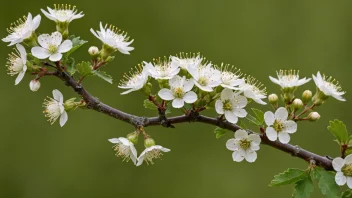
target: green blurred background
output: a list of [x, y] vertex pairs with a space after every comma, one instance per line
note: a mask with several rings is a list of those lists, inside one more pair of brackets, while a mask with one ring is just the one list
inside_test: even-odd
[[[7, 75], [4, 66], [0, 76], [1, 85], [0, 180], [0, 198], [14, 198], [139, 197], [171, 198], [188, 197], [290, 197], [293, 191], [292, 186], [271, 189], [268, 185], [274, 175], [290, 167], [304, 168], [308, 165], [301, 160], [263, 145], [254, 164], [232, 162], [231, 152], [225, 149], [225, 142], [234, 135], [230, 133], [218, 141], [213, 133], [214, 127], [197, 123], [177, 125], [176, 130], [154, 127], [146, 129], [160, 144], [173, 150], [152, 166], [135, 167], [130, 163], [124, 163], [115, 157], [107, 138], [124, 136], [134, 130], [131, 126], [96, 112], [85, 110], [78, 110], [69, 114], [69, 122], [61, 129], [57, 122], [51, 127], [42, 113], [42, 101], [55, 87], [64, 93], [65, 98], [76, 97], [75, 93], [56, 78], [41, 79], [42, 87], [37, 93], [32, 93], [28, 86], [31, 76], [27, 75], [20, 85], [14, 86], [15, 78]], [[125, 111], [139, 115], [152, 116], [156, 114], [142, 107], [143, 96], [138, 92], [122, 97], [116, 83], [123, 73], [143, 60], [149, 61], [158, 56], [173, 55], [179, 52], [200, 52], [217, 64], [223, 62], [233, 64], [262, 81], [267, 86], [269, 94], [279, 89], [267, 79], [281, 68], [301, 70], [301, 76], [310, 76], [318, 71], [331, 75], [338, 79], [347, 93], [352, 89], [347, 86], [352, 70], [352, 44], [351, 1], [322, 1], [255, 0], [251, 1], [231, 0], [190, 0], [174, 1], [158, 0], [142, 1], [100, 0], [68, 2], [75, 5], [87, 15], [83, 18], [72, 22], [70, 31], [88, 41], [81, 51], [75, 53], [78, 60], [89, 60], [87, 50], [90, 45], [100, 46], [100, 42], [88, 31], [92, 27], [96, 30], [100, 21], [113, 24], [128, 32], [135, 41], [132, 46], [136, 48], [130, 56], [118, 54], [114, 62], [105, 68], [116, 80], [113, 86], [97, 78], [89, 78], [83, 83], [91, 93], [106, 103]], [[331, 99], [318, 112], [323, 116], [317, 123], [300, 123], [298, 132], [292, 136], [291, 143], [324, 155], [338, 156], [338, 148], [326, 129], [329, 120], [336, 118], [343, 120], [352, 131], [349, 120], [352, 116], [350, 98], [346, 95], [348, 101], [344, 103]], [[58, 1], [7, 1], [2, 2], [0, 17], [1, 39], [7, 35], [6, 28], [19, 17], [30, 12], [34, 15], [41, 13], [39, 9], [57, 3], [69, 3]], [[54, 32], [54, 23], [42, 16], [42, 22], [37, 33]], [[5, 65], [7, 54], [12, 50], [2, 43], [0, 57]], [[315, 89], [311, 83], [299, 89], [298, 94], [307, 89]], [[316, 188], [312, 197], [323, 197]], [[262, 110], [270, 110], [269, 106], [262, 106]], [[137, 149], [142, 152], [142, 141]]]

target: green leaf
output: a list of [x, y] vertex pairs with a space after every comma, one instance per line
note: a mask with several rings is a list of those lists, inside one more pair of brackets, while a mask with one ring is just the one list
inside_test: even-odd
[[77, 71], [83, 76], [89, 76], [94, 74], [94, 71], [93, 70], [90, 62], [82, 62], [76, 65], [76, 67]]
[[104, 71], [96, 70], [98, 71], [94, 71], [94, 75], [110, 83], [111, 84], [113, 84], [113, 80], [112, 76], [111, 76]]
[[352, 198], [352, 190], [350, 189], [348, 189], [342, 193], [341, 198]]
[[284, 172], [279, 174], [279, 175], [274, 176], [274, 178], [269, 185], [271, 187], [275, 186], [279, 186], [296, 183], [296, 182], [300, 180], [306, 176], [306, 172], [302, 170], [290, 168]]
[[294, 190], [293, 197], [296, 198], [308, 198], [313, 191], [314, 187], [311, 177], [306, 175], [306, 177], [296, 183], [295, 188], [295, 192]]
[[172, 106], [170, 105], [168, 105], [166, 111], [165, 110], [165, 115], [170, 114], [172, 111], [171, 112]]
[[258, 109], [252, 108], [252, 110], [258, 122], [261, 123], [262, 126], [264, 122], [264, 112]]
[[243, 129], [246, 130], [247, 128], [247, 127], [243, 121], [241, 120], [239, 120], [238, 125], [239, 126]]
[[75, 60], [71, 57], [69, 58], [65, 61], [65, 65], [67, 65], [67, 71], [71, 76], [75, 74], [77, 70], [76, 69], [75, 64]]
[[228, 132], [226, 130], [219, 127], [216, 127], [214, 131], [215, 135], [216, 133], [216, 138], [218, 139], [222, 137], [224, 135], [226, 134], [224, 133]]
[[330, 126], [328, 126], [328, 130], [336, 137], [337, 141], [341, 144], [347, 144], [348, 138], [348, 133], [345, 125], [342, 121], [335, 119], [334, 121], [330, 121]]
[[66, 57], [69, 57], [71, 54], [72, 53], [81, 47], [86, 43], [87, 43], [87, 41], [81, 40], [80, 41], [80, 37], [76, 37], [73, 35], [72, 34], [69, 38], [70, 41], [71, 39], [72, 43], [72, 48], [67, 52], [65, 54]]
[[318, 184], [319, 187], [323, 195], [324, 195], [329, 198], [338, 198], [340, 197], [339, 192], [339, 187], [336, 183], [335, 181], [335, 177], [334, 173], [326, 171], [325, 169], [319, 167], [315, 167], [317, 168], [313, 169], [313, 175], [315, 179], [319, 181]]
[[249, 114], [247, 114], [246, 119], [251, 123], [257, 126], [261, 126], [263, 124], [261, 123], [257, 120], [258, 119], [253, 116]]
[[154, 103], [147, 99], [145, 100], [144, 100], [143, 105], [146, 109], [150, 109], [155, 110], [158, 108], [154, 105]]

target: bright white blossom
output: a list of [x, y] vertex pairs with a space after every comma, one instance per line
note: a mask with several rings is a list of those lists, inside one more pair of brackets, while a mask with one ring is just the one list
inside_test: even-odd
[[33, 18], [32, 17], [31, 13], [28, 13], [28, 16], [23, 18], [23, 19], [24, 20], [20, 19], [14, 23], [12, 23], [12, 26], [8, 29], [9, 35], [5, 38], [1, 40], [5, 42], [10, 42], [9, 46], [11, 46], [22, 42], [26, 39], [30, 38], [37, 28], [39, 27], [41, 19], [41, 18], [40, 14]]
[[244, 130], [240, 129], [235, 132], [235, 138], [230, 139], [226, 142], [226, 146], [228, 150], [234, 151], [232, 155], [233, 160], [237, 162], [241, 162], [244, 159], [249, 162], [253, 162], [257, 159], [257, 155], [256, 151], [259, 150], [260, 147], [259, 147], [261, 140], [260, 136], [256, 134], [252, 134], [248, 135], [248, 133]]
[[327, 96], [331, 96], [340, 101], [347, 101], [341, 96], [345, 94], [345, 93], [342, 89], [337, 81], [331, 77], [327, 77], [324, 75], [322, 76], [319, 71], [317, 74], [317, 76], [312, 75], [315, 83], [316, 85], [319, 89], [321, 91]]
[[44, 100], [43, 107], [45, 108], [44, 113], [46, 118], [47, 117], [49, 122], [52, 124], [60, 117], [60, 126], [62, 127], [67, 122], [68, 118], [67, 112], [65, 111], [64, 104], [64, 100], [63, 96], [61, 92], [57, 90], [53, 90], [53, 98], [48, 97], [45, 101]]
[[245, 82], [245, 81], [242, 77], [241, 79], [242, 73], [238, 69], [228, 64], [221, 64], [220, 69], [221, 67], [221, 82], [222, 80], [221, 86], [225, 88], [236, 90], [238, 90], [238, 88], [239, 86], [244, 84]]
[[215, 106], [216, 112], [219, 114], [224, 114], [227, 121], [234, 123], [234, 124], [238, 122], [238, 117], [243, 118], [247, 116], [247, 113], [245, 109], [243, 109], [247, 104], [247, 98], [241, 95], [239, 95], [233, 92], [233, 90], [225, 88], [221, 93], [220, 99], [216, 101]]
[[169, 80], [170, 89], [168, 89], [164, 88], [159, 91], [158, 94], [160, 98], [167, 101], [172, 100], [172, 106], [175, 108], [181, 108], [183, 107], [185, 102], [190, 104], [195, 102], [197, 99], [197, 94], [190, 90], [194, 87], [194, 82], [191, 80], [186, 78], [185, 76], [181, 77], [177, 75], [173, 78]]
[[31, 81], [29, 85], [31, 91], [35, 92], [38, 91], [41, 85], [40, 81], [35, 79]]
[[72, 43], [71, 40], [66, 40], [62, 42], [62, 36], [60, 32], [55, 32], [50, 35], [48, 34], [43, 34], [38, 37], [38, 41], [41, 47], [35, 46], [37, 47], [33, 47], [31, 51], [33, 56], [37, 57], [39, 59], [44, 59], [49, 58], [50, 61], [56, 62], [62, 59], [62, 53], [68, 52], [72, 47]]
[[47, 18], [56, 22], [64, 22], [68, 23], [75, 19], [78, 19], [83, 17], [84, 16], [83, 12], [77, 13], [77, 11], [76, 6], [67, 5], [67, 4], [58, 5], [54, 4], [54, 9], [47, 7], [48, 11], [48, 12], [43, 9], [41, 9], [42, 12]]
[[274, 78], [270, 76], [269, 77], [272, 82], [281, 86], [283, 89], [288, 88], [293, 88], [298, 87], [310, 81], [312, 79], [310, 78], [305, 78], [299, 79], [299, 71], [296, 72], [295, 70], [279, 70], [281, 71], [277, 72], [278, 79]]
[[336, 184], [337, 184], [340, 186], [347, 184], [350, 189], [352, 189], [352, 154], [350, 154], [343, 159], [340, 157], [335, 158], [332, 162], [333, 167], [336, 172], [335, 179]]
[[101, 22], [100, 23], [100, 31], [96, 31], [96, 32], [92, 29], [89, 30], [93, 33], [94, 37], [95, 36], [99, 39], [105, 44], [116, 50], [119, 50], [121, 53], [126, 54], [130, 54], [130, 52], [135, 48], [128, 46], [134, 41], [132, 40], [128, 41], [130, 40], [126, 33], [111, 25], [108, 28], [106, 24], [104, 28]]
[[7, 62], [7, 67], [9, 72], [8, 74], [12, 76], [17, 75], [17, 77], [15, 81], [15, 85], [19, 84], [20, 82], [23, 78], [27, 70], [27, 64], [26, 66], [27, 58], [27, 54], [24, 47], [22, 45], [18, 44], [16, 46], [17, 49], [15, 54], [14, 52], [10, 54]]
[[137, 161], [137, 152], [135, 148], [133, 143], [126, 138], [122, 137], [118, 138], [115, 138], [109, 139], [110, 142], [114, 144], [113, 148], [116, 153], [115, 155], [118, 157], [121, 157], [123, 160], [124, 161], [126, 160], [127, 162], [131, 159], [134, 164], [136, 165]]
[[209, 64], [202, 64], [197, 67], [191, 66], [193, 65], [188, 65], [188, 69], [187, 67], [188, 72], [192, 75], [194, 82], [195, 83], [197, 87], [206, 92], [212, 92], [214, 87], [215, 87], [221, 84], [221, 75], [220, 71], [214, 68], [211, 63], [207, 63]]
[[126, 91], [121, 93], [121, 95], [124, 95], [134, 91], [137, 91], [143, 88], [146, 84], [148, 80], [149, 74], [149, 73], [145, 66], [138, 65], [135, 69], [133, 69], [129, 72], [129, 76], [128, 74], [124, 74], [123, 78], [120, 83], [118, 87], [122, 89], [129, 89]]
[[268, 104], [261, 99], [266, 99], [266, 88], [258, 81], [254, 78], [250, 76], [248, 76], [245, 83], [240, 85], [238, 89], [241, 94], [243, 91], [244, 96], [251, 99], [257, 103], [260, 104], [264, 105]]
[[276, 141], [278, 138], [281, 143], [287, 144], [290, 140], [290, 136], [289, 134], [295, 133], [297, 130], [297, 123], [291, 120], [287, 120], [288, 118], [288, 112], [285, 107], [281, 107], [276, 110], [275, 114], [269, 111], [264, 114], [265, 123], [266, 123], [268, 127], [266, 129], [266, 135], [270, 141]]
[[155, 79], [171, 79], [176, 75], [179, 73], [180, 69], [177, 65], [171, 64], [171, 62], [169, 60], [165, 59], [164, 60], [159, 58], [160, 59], [155, 60], [153, 64], [151, 63], [144, 62], [151, 76]]
[[195, 54], [191, 55], [193, 54], [187, 55], [189, 54], [180, 53], [180, 56], [171, 56], [171, 64], [179, 67], [182, 69], [188, 70], [187, 69], [189, 65], [196, 68], [200, 65], [203, 60], [203, 59], [198, 53], [197, 55]]
[[137, 166], [139, 166], [144, 162], [142, 161], [146, 161], [147, 164], [154, 164], [153, 160], [156, 159], [161, 158], [162, 154], [162, 152], [168, 152], [171, 150], [163, 147], [159, 145], [155, 145], [147, 148], [142, 152], [138, 158]]

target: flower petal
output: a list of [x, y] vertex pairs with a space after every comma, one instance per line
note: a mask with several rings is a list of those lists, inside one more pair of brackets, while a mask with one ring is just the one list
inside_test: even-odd
[[221, 100], [217, 100], [215, 104], [215, 109], [218, 114], [224, 114], [223, 105], [222, 101]]
[[226, 143], [226, 148], [229, 150], [234, 151], [238, 149], [239, 148], [237, 144], [236, 145], [236, 140], [232, 138], [233, 139], [229, 139]]
[[42, 47], [47, 49], [49, 46], [51, 42], [51, 38], [49, 34], [43, 34], [39, 36], [38, 37], [38, 42], [41, 47], [42, 45]]
[[172, 102], [172, 106], [175, 108], [182, 108], [184, 105], [184, 100], [183, 99], [175, 98]]
[[257, 153], [254, 151], [250, 149], [247, 149], [245, 153], [245, 157], [246, 161], [251, 163], [255, 161], [257, 158]]
[[229, 111], [225, 111], [225, 116], [226, 120], [234, 124], [236, 124], [238, 122], [238, 118], [233, 112]]
[[119, 139], [117, 138], [110, 138], [112, 139], [108, 139], [108, 141], [114, 144], [120, 143]]
[[223, 101], [232, 99], [234, 97], [234, 93], [233, 90], [225, 88], [221, 93], [221, 100]]
[[67, 51], [71, 50], [72, 46], [73, 45], [71, 40], [66, 40], [59, 46], [58, 51], [58, 52], [62, 53], [69, 52]]
[[163, 88], [164, 89], [162, 89], [158, 92], [158, 96], [162, 99], [165, 100], [169, 100], [167, 101], [172, 100], [176, 97], [173, 96], [173, 92], [171, 90]]
[[18, 85], [22, 80], [26, 72], [25, 71], [21, 71], [18, 75], [15, 81], [15, 85]]
[[274, 113], [273, 113], [269, 111], [267, 111], [264, 115], [265, 123], [266, 123], [268, 127], [269, 126], [273, 125], [275, 121], [275, 117]]
[[188, 79], [184, 81], [184, 83], [183, 88], [185, 92], [189, 92], [188, 91], [192, 90], [192, 89], [194, 85], [194, 81], [190, 79]]
[[278, 119], [283, 121], [287, 120], [288, 116], [288, 112], [286, 108], [282, 107], [281, 107], [277, 109], [275, 113], [275, 119]]
[[68, 115], [66, 111], [65, 111], [61, 114], [60, 119], [60, 126], [63, 127], [67, 121], [68, 119]]
[[237, 108], [233, 110], [233, 113], [238, 117], [243, 118], [247, 116], [247, 113], [245, 109], [237, 109]]
[[347, 177], [347, 185], [351, 190], [352, 188], [352, 177]]
[[233, 161], [239, 162], [243, 161], [245, 152], [241, 149], [239, 150], [234, 151], [232, 155]]
[[41, 20], [41, 15], [38, 14], [38, 15], [33, 18], [32, 24], [33, 26], [32, 27], [32, 31], [34, 31], [39, 27]]
[[235, 138], [239, 140], [241, 139], [245, 139], [248, 138], [248, 135], [247, 131], [240, 129], [236, 131], [235, 134]]
[[345, 160], [340, 157], [335, 158], [332, 162], [332, 165], [335, 171], [339, 172], [345, 164]]
[[182, 86], [183, 86], [183, 82], [185, 81], [185, 77], [182, 77], [177, 75], [175, 76], [171, 79], [170, 78], [169, 83], [170, 87], [174, 88], [178, 88]]
[[237, 95], [239, 96], [235, 96], [231, 101], [234, 107], [239, 108], [244, 108], [247, 104], [248, 102], [246, 97], [241, 95]]
[[62, 57], [62, 54], [58, 52], [57, 53], [50, 55], [49, 60], [53, 61], [54, 62], [60, 61]]
[[337, 172], [335, 176], [335, 181], [337, 185], [342, 186], [346, 184], [347, 180], [346, 176], [343, 176], [345, 175], [341, 172]]
[[269, 140], [274, 141], [276, 141], [278, 137], [278, 135], [276, 131], [275, 131], [273, 127], [267, 127], [266, 132], [266, 136], [267, 136]]
[[256, 134], [251, 134], [248, 136], [248, 140], [252, 141], [252, 145], [254, 143], [258, 145], [260, 144], [261, 140], [260, 136]]
[[291, 134], [296, 132], [297, 130], [297, 123], [291, 120], [287, 120], [289, 121], [284, 121], [283, 124], [284, 128], [283, 129], [284, 132], [291, 133]]
[[197, 99], [197, 94], [195, 92], [191, 91], [187, 93], [183, 96], [183, 100], [187, 103], [194, 103]]
[[45, 59], [49, 57], [50, 55], [49, 51], [47, 49], [40, 47], [33, 47], [31, 50], [32, 55], [39, 59]]
[[52, 93], [53, 93], [53, 98], [57, 101], [62, 104], [63, 102], [63, 96], [61, 92], [59, 90], [55, 89]]
[[52, 32], [51, 39], [51, 44], [56, 45], [54, 46], [59, 46], [61, 44], [62, 40], [62, 36], [60, 32], [54, 32], [53, 34]]
[[347, 158], [344, 159], [346, 164], [352, 164], [352, 154], [349, 155], [345, 157]]
[[16, 47], [20, 53], [20, 54], [22, 61], [23, 64], [26, 64], [27, 56], [27, 54], [25, 48], [20, 44], [16, 44]]
[[290, 140], [290, 135], [288, 133], [281, 131], [282, 132], [278, 133], [278, 137], [280, 142], [284, 144], [287, 144]]

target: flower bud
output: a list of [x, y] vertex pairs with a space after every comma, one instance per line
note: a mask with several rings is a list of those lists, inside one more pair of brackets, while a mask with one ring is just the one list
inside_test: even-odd
[[279, 97], [278, 99], [278, 96], [275, 94], [270, 94], [268, 97], [269, 103], [273, 105], [277, 105]]
[[34, 92], [38, 91], [41, 85], [40, 81], [35, 79], [31, 81], [29, 85], [30, 86], [30, 90]]
[[76, 102], [75, 103], [76, 98], [72, 98], [67, 100], [66, 100], [64, 104], [64, 107], [66, 111], [68, 111], [75, 110], [78, 106]]
[[152, 84], [149, 82], [144, 85], [144, 86], [141, 90], [142, 92], [148, 96], [151, 95], [152, 91]]
[[307, 119], [308, 117], [309, 121], [316, 121], [320, 119], [320, 114], [317, 112], [312, 112], [308, 115]]
[[304, 91], [302, 95], [302, 99], [304, 104], [308, 104], [311, 100], [312, 96], [312, 92], [309, 90], [305, 90], [307, 91]]
[[154, 139], [148, 137], [148, 139], [147, 137], [144, 141], [144, 144], [146, 148], [153, 146], [155, 146], [155, 142]]
[[138, 139], [139, 135], [137, 132], [133, 132], [127, 135], [127, 139], [134, 144], [137, 144], [138, 143]]
[[293, 102], [292, 104], [294, 109], [297, 110], [301, 109], [303, 107], [303, 103], [301, 99], [296, 98]]
[[96, 57], [99, 53], [99, 51], [98, 47], [94, 46], [91, 46], [88, 51], [88, 52], [92, 57]]

